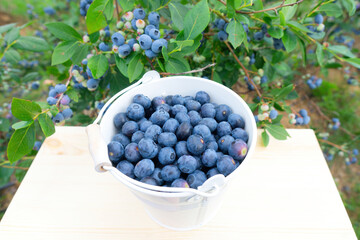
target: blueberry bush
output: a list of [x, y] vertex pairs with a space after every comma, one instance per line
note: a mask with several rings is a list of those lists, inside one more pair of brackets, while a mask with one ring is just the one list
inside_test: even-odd
[[293, 0], [268, 1], [252, 0], [163, 0], [159, 1], [141, 0], [88, 0], [74, 1], [58, 2], [46, 1], [33, 5], [15, 1], [16, 8], [6, 1], [4, 7], [13, 8], [15, 14], [22, 15], [23, 21], [0, 25], [0, 130], [0, 186], [8, 181], [13, 172], [20, 181], [45, 137], [51, 136], [55, 131], [55, 125], [88, 125], [111, 96], [140, 79], [146, 71], [156, 70], [164, 77], [175, 75], [191, 75], [218, 82], [234, 90], [245, 99], [253, 112], [258, 126], [262, 131], [262, 142], [266, 147], [269, 143], [270, 135], [279, 140], [284, 140], [290, 137], [284, 127], [314, 128], [330, 168], [340, 163], [342, 167], [357, 166], [360, 132], [358, 126], [360, 109], [356, 103], [360, 100], [358, 78], [360, 63], [356, 39], [360, 32], [360, 4], [354, 0], [337, 0], [315, 1]]

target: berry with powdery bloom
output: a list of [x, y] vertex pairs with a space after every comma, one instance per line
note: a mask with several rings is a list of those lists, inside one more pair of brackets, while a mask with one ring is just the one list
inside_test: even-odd
[[139, 27], [141, 29], [145, 28], [146, 23], [145, 22], [145, 21], [141, 19], [137, 19], [139, 20], [136, 20], [136, 26], [139, 30]]
[[123, 21], [119, 21], [118, 23], [117, 21], [116, 28], [119, 29], [123, 28], [124, 24], [124, 22]]
[[264, 111], [268, 111], [269, 109], [269, 105], [267, 104], [262, 104], [261, 106], [261, 110]]
[[84, 35], [83, 37], [83, 41], [84, 43], [88, 43], [90, 40], [89, 36], [88, 35]]
[[112, 46], [112, 50], [114, 53], [118, 53], [118, 46], [114, 45]]
[[134, 52], [138, 52], [141, 48], [139, 44], [137, 43], [133, 44], [133, 47], [132, 48]]
[[127, 21], [124, 25], [125, 28], [127, 29], [131, 29], [132, 27], [131, 22]]
[[128, 11], [130, 12], [126, 12], [123, 17], [126, 21], [131, 21], [132, 20], [134, 16], [133, 12]]

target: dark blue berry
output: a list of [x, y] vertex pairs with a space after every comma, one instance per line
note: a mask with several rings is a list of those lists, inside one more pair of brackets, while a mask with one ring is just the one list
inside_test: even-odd
[[131, 137], [133, 133], [139, 130], [138, 124], [134, 121], [128, 121], [124, 123], [122, 127], [122, 133], [127, 136], [130, 137]]
[[126, 115], [126, 113], [119, 113], [117, 114], [116, 114], [113, 121], [115, 126], [117, 130], [121, 130], [123, 125], [125, 125], [123, 124], [129, 120]]
[[121, 159], [121, 158], [124, 154], [124, 148], [122, 144], [116, 141], [112, 141], [106, 146], [108, 147], [108, 151], [109, 159], [112, 161], [117, 161]]
[[128, 137], [121, 133], [119, 133], [115, 135], [114, 136], [112, 139], [112, 141], [115, 141], [120, 142], [125, 148], [130, 142], [130, 141]]
[[177, 104], [173, 106], [172, 105], [171, 112], [173, 116], [177, 116], [175, 115], [180, 112], [184, 112], [187, 113], [188, 111], [186, 107], [182, 105], [178, 104]]
[[134, 171], [134, 175], [139, 178], [143, 178], [149, 176], [151, 176], [154, 171], [155, 167], [154, 162], [149, 159], [144, 159], [140, 161], [135, 165]]
[[146, 12], [143, 10], [145, 9], [137, 8], [133, 10], [134, 18], [137, 19], [144, 19], [146, 16]]
[[131, 178], [134, 178], [134, 168], [133, 164], [126, 160], [122, 160], [124, 161], [120, 161], [117, 165], [116, 168], [121, 172], [127, 176]]
[[227, 105], [225, 104], [221, 104], [216, 107], [216, 113], [215, 117], [218, 122], [225, 121], [227, 121], [228, 117], [232, 112], [231, 108]]
[[224, 121], [223, 121], [219, 123], [217, 127], [217, 135], [221, 137], [227, 135], [231, 134], [232, 130], [231, 126], [228, 122]]
[[159, 186], [163, 185], [163, 181], [164, 182], [161, 176], [161, 169], [159, 168], [155, 168], [155, 169], [152, 175], [150, 176], [156, 180], [158, 186], [159, 184]]
[[228, 36], [228, 33], [222, 30], [220, 31], [219, 31], [217, 35], [220, 41], [224, 41], [227, 40]]
[[215, 165], [217, 161], [218, 157], [215, 150], [211, 149], [207, 149], [202, 155], [201, 158], [202, 164], [207, 167], [211, 167], [215, 166]]
[[192, 135], [188, 137], [187, 142], [187, 148], [189, 152], [195, 155], [199, 155], [205, 151], [205, 147], [206, 148], [204, 139], [199, 135]]
[[201, 125], [200, 124], [206, 125], [209, 128], [211, 132], [214, 132], [217, 128], [218, 123], [217, 123], [215, 119], [211, 118], [204, 118], [197, 124]]
[[160, 18], [159, 14], [155, 12], [151, 12], [150, 14], [149, 12], [148, 19], [149, 23], [154, 25], [158, 25], [160, 22]]
[[139, 44], [142, 49], [146, 50], [150, 49], [152, 44], [152, 40], [150, 36], [146, 34], [142, 34], [139, 38], [138, 40]]
[[201, 106], [201, 110], [200, 112], [202, 117], [205, 118], [214, 118], [216, 113], [216, 111], [214, 105], [210, 103], [205, 103], [205, 104]]
[[179, 158], [180, 157], [184, 155], [188, 155], [190, 154], [187, 149], [187, 145], [186, 141], [181, 141], [177, 143], [175, 147], [176, 154]]
[[222, 137], [218, 140], [218, 146], [220, 150], [224, 153], [227, 153], [229, 147], [231, 143], [235, 140], [232, 136], [228, 135], [226, 135]]
[[199, 102], [202, 105], [206, 103], [209, 103], [210, 102], [210, 98], [209, 94], [204, 91], [201, 91], [197, 92], [195, 96], [195, 100]]
[[148, 138], [144, 138], [140, 140], [138, 144], [138, 148], [140, 153], [143, 158], [153, 158], [157, 155], [158, 151], [158, 149], [157, 145], [152, 139]]
[[172, 99], [172, 105], [178, 105], [176, 104], [184, 105], [185, 101], [184, 97], [183, 97], [180, 95], [174, 95]]
[[137, 121], [141, 119], [145, 116], [145, 112], [143, 106], [139, 104], [135, 103], [131, 103], [127, 109], [127, 117], [132, 120]]
[[199, 135], [203, 138], [206, 143], [209, 138], [210, 140], [211, 135], [211, 131], [210, 130], [206, 125], [200, 124], [198, 125], [196, 125], [193, 130], [193, 134], [198, 135]]
[[141, 131], [145, 132], [148, 128], [149, 127], [152, 125], [152, 122], [148, 120], [144, 120], [146, 121], [142, 121], [141, 123], [138, 123]]
[[157, 141], [159, 134], [162, 133], [162, 130], [160, 126], [156, 125], [153, 125], [149, 126], [145, 132], [144, 136], [145, 138], [149, 138], [153, 140], [153, 141]]
[[162, 132], [158, 137], [158, 143], [163, 147], [174, 147], [177, 142], [177, 138], [175, 134], [171, 132]]
[[133, 143], [129, 143], [125, 148], [125, 157], [128, 161], [133, 162], [137, 162], [142, 158], [139, 152], [138, 145], [139, 144]]
[[189, 114], [188, 115], [190, 118], [190, 122], [192, 126], [196, 126], [202, 119], [200, 115], [197, 111], [191, 111], [187, 113]]
[[245, 142], [247, 142], [249, 137], [248, 136], [247, 132], [244, 129], [240, 128], [235, 128], [232, 132], [232, 136], [236, 139], [241, 139]]
[[212, 149], [216, 151], [218, 150], [218, 145], [216, 141], [210, 141], [206, 143], [206, 149]]
[[131, 141], [137, 143], [139, 143], [140, 140], [144, 138], [144, 132], [140, 131], [136, 131], [132, 136]]
[[156, 107], [156, 111], [161, 110], [163, 110], [169, 113], [170, 113], [171, 109], [171, 106], [167, 104], [163, 104], [161, 105], [160, 105]]
[[148, 97], [143, 95], [144, 94], [138, 94], [133, 97], [133, 102], [138, 104], [142, 105], [144, 109], [149, 109], [151, 106], [151, 101]]
[[191, 134], [193, 129], [192, 125], [188, 122], [182, 122], [177, 129], [176, 134], [178, 140], [184, 140], [188, 139], [188, 138]]
[[233, 113], [228, 116], [228, 120], [227, 120], [233, 129], [234, 128], [244, 128], [245, 126], [245, 122], [243, 118], [238, 114], [234, 113]]
[[193, 172], [197, 169], [198, 165], [198, 163], [196, 159], [193, 156], [189, 155], [183, 155], [178, 159], [177, 164], [181, 172], [188, 174], [192, 173]]
[[162, 168], [161, 172], [161, 176], [164, 181], [171, 182], [180, 177], [181, 172], [180, 171], [177, 166], [173, 165], [166, 165], [166, 166]]
[[208, 174], [206, 174], [208, 178], [210, 178], [218, 174], [220, 174], [220, 173], [216, 167], [211, 169], [206, 173]]
[[118, 32], [115, 32], [112, 36], [111, 38], [114, 45], [119, 46], [123, 45], [125, 43], [125, 39], [123, 35]]
[[179, 123], [176, 119], [172, 118], [169, 118], [164, 124], [162, 129], [163, 129], [164, 132], [170, 132], [175, 133], [178, 127], [179, 127]]
[[166, 103], [165, 100], [165, 98], [160, 96], [158, 97], [154, 97], [152, 101], [152, 105], [155, 110], [158, 106], [159, 106]]
[[180, 112], [176, 114], [175, 118], [179, 123], [186, 122], [190, 122], [190, 118], [188, 114], [184, 112]]
[[246, 143], [242, 140], [241, 139], [237, 139], [231, 143], [228, 149], [228, 152], [230, 156], [236, 160], [243, 160], [245, 157], [247, 153], [248, 147]]
[[217, 162], [217, 168], [219, 172], [225, 176], [226, 176], [233, 172], [236, 168], [237, 167], [236, 164], [235, 160], [230, 156], [228, 155], [223, 155]]
[[161, 110], [158, 110], [152, 114], [149, 120], [153, 123], [162, 127], [163, 125], [170, 117], [169, 113], [164, 110], [160, 109]]
[[175, 180], [171, 183], [171, 187], [185, 188], [189, 188], [189, 184], [186, 182], [187, 181], [181, 178], [179, 178]]
[[150, 185], [157, 186], [158, 186], [157, 181], [152, 177], [148, 176], [143, 178], [139, 181]]
[[195, 170], [195, 172], [191, 174], [189, 174], [186, 180], [191, 188], [197, 189], [200, 186], [207, 180], [205, 173], [199, 170]]
[[176, 154], [174, 149], [170, 147], [165, 147], [160, 150], [158, 157], [159, 162], [164, 165], [172, 164], [176, 159]]

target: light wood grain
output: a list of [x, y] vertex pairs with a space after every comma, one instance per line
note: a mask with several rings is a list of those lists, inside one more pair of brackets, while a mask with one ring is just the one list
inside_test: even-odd
[[200, 229], [186, 232], [171, 231], [159, 226], [150, 219], [145, 212], [142, 205], [125, 186], [118, 182], [108, 173], [95, 173], [93, 162], [88, 152], [85, 128], [79, 127], [57, 127], [55, 135], [45, 141], [0, 224], [0, 240], [25, 239], [43, 240], [58, 239], [64, 240], [71, 239], [101, 240], [114, 239], [144, 239], [148, 240], [175, 239], [284, 239], [288, 240], [295, 239], [327, 239], [357, 239], [315, 136], [312, 130], [289, 130], [292, 138], [286, 141], [277, 141], [272, 138], [269, 145], [266, 149], [258, 143], [254, 156], [243, 168], [241, 174], [233, 181], [225, 197], [224, 204], [214, 219], [208, 224]]

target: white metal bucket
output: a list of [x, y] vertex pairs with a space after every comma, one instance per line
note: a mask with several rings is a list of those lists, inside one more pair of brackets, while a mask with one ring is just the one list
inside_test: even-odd
[[[196, 77], [182, 76], [163, 78], [155, 71], [150, 71], [145, 74], [141, 80], [113, 96], [103, 107], [94, 123], [88, 126], [87, 130], [89, 141], [89, 149], [95, 163], [95, 169], [99, 172], [109, 171], [113, 176], [127, 186], [144, 204], [146, 210], [153, 220], [159, 224], [170, 229], [177, 230], [189, 230], [197, 228], [211, 220], [221, 206], [223, 196], [229, 182], [234, 176], [240, 172], [244, 163], [248, 162], [255, 149], [257, 134], [255, 119], [250, 109], [242, 98], [230, 89], [216, 82]], [[134, 95], [141, 93], [151, 98], [162, 95], [162, 96], [180, 94], [184, 96], [189, 95], [193, 96], [200, 90], [208, 92], [212, 102], [229, 105], [235, 113], [239, 113], [245, 119], [245, 129], [249, 135], [248, 145], [249, 147], [247, 155], [241, 165], [232, 173], [225, 178], [223, 175], [217, 175], [209, 179], [201, 186], [197, 189], [174, 188], [154, 186], [129, 178], [112, 166], [108, 157], [107, 146], [116, 132], [113, 122], [113, 118], [117, 113], [126, 111], [127, 106], [131, 103]]]

